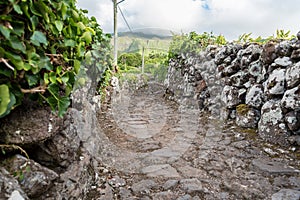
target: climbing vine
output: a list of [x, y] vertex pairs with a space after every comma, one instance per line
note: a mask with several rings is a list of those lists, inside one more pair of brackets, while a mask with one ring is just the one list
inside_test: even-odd
[[76, 0], [8, 0], [0, 2], [0, 93], [0, 118], [6, 116], [13, 109], [22, 104], [23, 97], [29, 97], [38, 101], [48, 103], [51, 107], [59, 116], [63, 116], [67, 109], [71, 105], [70, 95], [77, 77], [76, 76], [82, 67], [82, 61], [100, 70], [104, 71], [105, 66], [109, 66], [110, 39], [108, 35], [103, 34], [102, 30], [94, 17], [88, 18], [85, 10], [76, 9]]

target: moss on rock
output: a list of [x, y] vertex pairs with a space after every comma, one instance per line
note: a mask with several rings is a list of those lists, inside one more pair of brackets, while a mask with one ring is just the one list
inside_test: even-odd
[[243, 116], [247, 115], [248, 111], [249, 113], [250, 107], [246, 104], [241, 104], [236, 107], [237, 114]]

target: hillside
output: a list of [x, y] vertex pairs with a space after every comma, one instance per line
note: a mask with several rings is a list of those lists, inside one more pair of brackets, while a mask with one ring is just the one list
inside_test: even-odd
[[[145, 53], [148, 54], [152, 52], [167, 52], [169, 48], [170, 43], [172, 39], [172, 36], [167, 36], [155, 34], [150, 34], [139, 32], [120, 32], [118, 36], [118, 49], [120, 54], [126, 52], [142, 52], [142, 48], [145, 47], [146, 50]], [[112, 38], [112, 42], [113, 44], [113, 40]]]

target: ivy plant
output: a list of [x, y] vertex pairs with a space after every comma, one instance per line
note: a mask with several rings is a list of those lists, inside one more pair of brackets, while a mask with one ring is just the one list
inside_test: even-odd
[[97, 63], [97, 66], [89, 65], [90, 66], [103, 68], [103, 65], [109, 64], [105, 59], [109, 57], [110, 45], [110, 39], [108, 35], [103, 34], [102, 30], [94, 17], [90, 18], [86, 16], [87, 11], [78, 9], [75, 4], [77, 0], [9, 0], [0, 2], [0, 100], [0, 118], [5, 116], [17, 106], [21, 105], [24, 97], [38, 94], [39, 99], [49, 104], [53, 111], [57, 111], [58, 116], [62, 117], [71, 103], [70, 95], [77, 77], [76, 76], [82, 66], [82, 61], [88, 58], [90, 62], [96, 62], [101, 56], [101, 62]]

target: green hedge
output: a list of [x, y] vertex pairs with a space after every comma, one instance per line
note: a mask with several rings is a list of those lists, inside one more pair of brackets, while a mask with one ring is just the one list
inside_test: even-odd
[[[86, 16], [86, 11], [77, 9], [75, 4], [77, 0], [7, 0], [0, 2], [0, 8], [1, 12], [0, 17], [0, 118], [8, 114], [17, 106], [21, 105], [24, 96], [30, 96], [42, 102], [47, 102], [51, 107], [59, 116], [63, 116], [71, 102], [69, 97], [74, 85], [77, 74], [81, 67], [81, 63], [84, 59], [92, 63], [96, 58], [99, 62], [99, 57], [108, 56], [110, 49], [109, 36], [105, 35], [93, 16], [91, 19]], [[107, 65], [106, 61], [102, 59], [97, 65]]]

